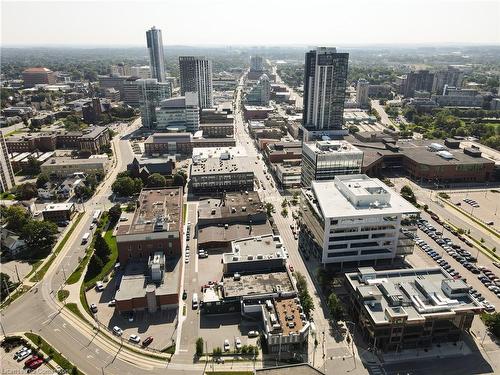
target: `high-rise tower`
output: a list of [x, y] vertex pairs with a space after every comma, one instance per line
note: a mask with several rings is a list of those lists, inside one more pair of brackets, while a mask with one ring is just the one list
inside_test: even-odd
[[192, 56], [179, 56], [180, 77], [181, 95], [185, 96], [187, 92], [197, 92], [199, 105], [200, 109], [209, 108], [213, 107], [212, 75], [212, 62], [204, 57]]
[[151, 77], [157, 79], [158, 82], [166, 82], [165, 73], [164, 55], [163, 50], [162, 33], [160, 29], [156, 29], [154, 26], [146, 32], [147, 46], [149, 53], [150, 59]]
[[348, 53], [338, 53], [335, 48], [320, 47], [306, 53], [305, 65], [304, 88], [303, 123], [304, 129], [313, 136], [326, 135], [343, 132], [343, 115], [348, 65]]

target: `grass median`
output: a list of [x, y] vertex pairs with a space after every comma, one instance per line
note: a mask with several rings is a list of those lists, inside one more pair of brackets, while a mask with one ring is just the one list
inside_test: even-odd
[[80, 221], [84, 214], [83, 213], [79, 213], [77, 218], [72, 226], [61, 242], [59, 244], [54, 251], [47, 262], [41, 267], [41, 269], [36, 272], [34, 276], [30, 278], [29, 282], [36, 282], [42, 279], [45, 275], [49, 268], [57, 257], [59, 253], [64, 247]]

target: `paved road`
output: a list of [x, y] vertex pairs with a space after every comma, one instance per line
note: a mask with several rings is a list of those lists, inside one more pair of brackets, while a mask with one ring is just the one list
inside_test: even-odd
[[380, 103], [379, 100], [371, 100], [371, 106], [377, 111], [381, 118], [380, 122], [385, 126], [388, 127], [391, 125], [395, 126], [394, 125], [392, 121], [391, 121], [384, 108]]
[[25, 126], [23, 122], [19, 122], [21, 123], [14, 124], [6, 127], [2, 127], [0, 130], [1, 131], [3, 135], [5, 135], [11, 132], [21, 129]]

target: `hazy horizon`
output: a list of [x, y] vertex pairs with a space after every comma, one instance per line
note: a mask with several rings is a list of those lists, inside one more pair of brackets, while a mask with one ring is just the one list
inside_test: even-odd
[[247, 47], [256, 46], [297, 48], [320, 45], [361, 47], [366, 46], [480, 46], [500, 44], [500, 24], [497, 19], [500, 12], [500, 2], [495, 0], [381, 0], [377, 1], [361, 0], [320, 0], [298, 1], [256, 0], [246, 3], [228, 0], [116, 1], [71, 0], [67, 1], [2, 1], [2, 47], [81, 47], [85, 48], [128, 47], [145, 47], [145, 31], [154, 25], [162, 30], [164, 46], [216, 47]]

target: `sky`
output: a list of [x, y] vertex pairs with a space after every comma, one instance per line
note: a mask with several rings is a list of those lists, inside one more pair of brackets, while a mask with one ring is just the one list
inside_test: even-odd
[[316, 45], [341, 46], [391, 44], [407, 45], [418, 44], [500, 44], [500, 0], [224, 0], [165, 0], [121, 1], [115, 0], [45, 1], [1, 0], [1, 46], [37, 45], [42, 46], [64, 45], [81, 46], [145, 46], [145, 31], [153, 25], [162, 30], [164, 45], [203, 45]]

